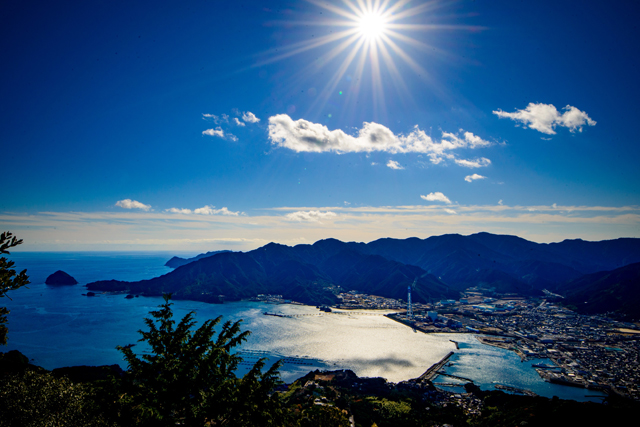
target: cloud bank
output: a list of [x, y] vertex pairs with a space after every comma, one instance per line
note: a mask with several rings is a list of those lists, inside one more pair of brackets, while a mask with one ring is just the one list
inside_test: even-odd
[[492, 112], [500, 118], [508, 118], [543, 133], [550, 135], [556, 134], [555, 130], [556, 126], [566, 127], [574, 134], [576, 130], [581, 133], [584, 125], [595, 126], [596, 122], [589, 117], [587, 113], [569, 105], [562, 109], [566, 111], [561, 115], [554, 105], [538, 103], [529, 103], [527, 107], [523, 110], [518, 110], [510, 114], [499, 109]]
[[423, 199], [429, 201], [436, 201], [443, 202], [448, 204], [452, 203], [449, 198], [446, 197], [443, 193], [439, 192], [433, 192], [425, 196], [423, 195], [419, 196]]
[[220, 249], [251, 250], [270, 242], [292, 245], [311, 242], [332, 237], [345, 241], [369, 242], [384, 237], [400, 238], [421, 237], [451, 233], [468, 234], [484, 231], [499, 234], [511, 234], [541, 242], [556, 242], [566, 239], [605, 240], [623, 236], [640, 238], [640, 206], [593, 206], [537, 205], [509, 206], [492, 204], [486, 205], [458, 205], [421, 204], [409, 206], [301, 206], [266, 209], [251, 215], [180, 215], [168, 212], [142, 212], [122, 209], [108, 212], [43, 212], [24, 214], [0, 212], [0, 221], [30, 244], [25, 250], [41, 251], [129, 250], [159, 250], [201, 252]]
[[395, 134], [389, 129], [383, 125], [371, 122], [365, 122], [355, 137], [339, 129], [330, 131], [326, 126], [301, 119], [295, 121], [285, 114], [279, 114], [269, 118], [268, 132], [270, 141], [274, 146], [289, 149], [296, 152], [312, 152], [321, 153], [325, 152], [344, 153], [358, 153], [385, 152], [393, 154], [406, 153], [422, 153], [427, 155], [433, 164], [438, 164], [445, 160], [452, 160], [458, 165], [471, 168], [487, 166], [491, 163], [489, 159], [483, 158], [472, 160], [459, 159], [452, 151], [462, 149], [473, 149], [490, 146], [491, 143], [470, 132], [465, 132], [461, 130], [457, 133], [443, 132], [440, 141], [435, 141], [416, 125], [409, 134]]
[[128, 199], [122, 199], [124, 200], [117, 201], [114, 205], [125, 209], [138, 209], [146, 211], [149, 211], [151, 208], [151, 206], [142, 203], [134, 200]]

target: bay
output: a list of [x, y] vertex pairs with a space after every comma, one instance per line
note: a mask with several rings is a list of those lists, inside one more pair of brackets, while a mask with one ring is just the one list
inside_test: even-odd
[[[473, 379], [482, 389], [490, 389], [500, 384], [527, 389], [548, 397], [556, 396], [577, 400], [600, 400], [587, 396], [598, 394], [591, 391], [545, 383], [530, 366], [532, 362], [521, 363], [516, 353], [481, 344], [470, 334], [422, 334], [382, 316], [383, 312], [357, 311], [325, 314], [314, 307], [288, 304], [277, 305], [257, 302], [234, 302], [222, 304], [211, 304], [189, 301], [174, 301], [174, 312], [177, 319], [194, 310], [198, 321], [223, 316], [223, 321], [242, 321], [242, 329], [251, 331], [250, 338], [238, 349], [245, 361], [240, 368], [239, 374], [246, 372], [259, 358], [266, 357], [269, 363], [284, 359], [281, 375], [284, 381], [290, 382], [314, 369], [351, 369], [360, 376], [382, 376], [393, 383], [417, 377], [451, 351], [455, 353], [446, 372], [458, 376]], [[164, 253], [40, 253], [16, 252], [8, 256], [16, 262], [16, 269], [27, 269], [32, 283], [28, 287], [11, 292], [1, 303], [9, 308], [9, 343], [2, 351], [17, 349], [32, 359], [32, 363], [51, 369], [64, 366], [118, 364], [126, 368], [121, 354], [115, 347], [136, 343], [140, 337], [138, 329], [146, 329], [143, 319], [163, 301], [160, 297], [144, 297], [125, 299], [124, 295], [99, 294], [95, 297], [82, 296], [86, 291], [83, 285], [91, 281], [108, 279], [129, 280], [149, 279], [172, 271], [163, 264], [174, 254]], [[81, 284], [73, 286], [48, 286], [43, 283], [47, 276], [59, 269], [71, 274]], [[138, 353], [149, 350], [139, 343], [134, 349]], [[277, 313], [287, 317], [266, 316], [264, 312]], [[459, 341], [459, 351], [450, 340]]]

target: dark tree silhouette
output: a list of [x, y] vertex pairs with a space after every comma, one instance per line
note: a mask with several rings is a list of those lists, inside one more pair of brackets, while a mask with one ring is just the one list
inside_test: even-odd
[[151, 348], [151, 353], [138, 356], [132, 350], [133, 345], [118, 348], [124, 355], [129, 367], [121, 381], [119, 403], [120, 417], [122, 421], [134, 422], [138, 425], [169, 426], [179, 425], [198, 426], [208, 425], [223, 426], [259, 425], [266, 426], [283, 424], [283, 412], [279, 395], [273, 392], [274, 387], [280, 383], [278, 370], [280, 366], [280, 361], [263, 373], [264, 359], [259, 360], [244, 377], [239, 378], [234, 374], [242, 359], [231, 351], [247, 339], [249, 331], [240, 332], [240, 322], [225, 322], [217, 336], [214, 329], [221, 321], [221, 317], [207, 320], [196, 330], [192, 330], [195, 325], [194, 312], [189, 312], [178, 324], [174, 319], [169, 295], [165, 295], [163, 304], [145, 320], [149, 331], [139, 331], [143, 337], [138, 341], [146, 342]]
[[[5, 294], [9, 291], [15, 290], [29, 283], [29, 279], [25, 270], [16, 275], [16, 271], [11, 268], [15, 265], [13, 261], [9, 261], [4, 257], [0, 257], [0, 297], [9, 297]], [[22, 240], [17, 239], [11, 232], [3, 232], [0, 236], [0, 254], [9, 254], [8, 249], [16, 246], [22, 243]], [[7, 335], [8, 329], [5, 324], [8, 322], [7, 316], [10, 311], [5, 307], [0, 307], [0, 345], [5, 345], [7, 341]]]

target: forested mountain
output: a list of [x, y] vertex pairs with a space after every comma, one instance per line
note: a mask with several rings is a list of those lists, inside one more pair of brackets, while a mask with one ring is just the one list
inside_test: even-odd
[[514, 236], [479, 233], [468, 236], [454, 234], [430, 237], [426, 239], [380, 239], [367, 244], [327, 239], [308, 245], [288, 246], [272, 243], [247, 253], [229, 252], [200, 255], [190, 262], [161, 277], [138, 282], [103, 281], [86, 285], [93, 290], [117, 290], [152, 295], [171, 292], [178, 298], [217, 301], [219, 294], [230, 300], [254, 296], [260, 293], [282, 294], [286, 298], [313, 304], [332, 303], [335, 299], [332, 286], [395, 298], [405, 298], [407, 286], [415, 282], [412, 294], [415, 301], [455, 297], [459, 291], [472, 286], [491, 288], [498, 292], [513, 292], [526, 295], [538, 295], [544, 288], [559, 290], [564, 283], [598, 271], [611, 270], [640, 261], [640, 239], [628, 238], [597, 242], [566, 240], [560, 243], [540, 244]]

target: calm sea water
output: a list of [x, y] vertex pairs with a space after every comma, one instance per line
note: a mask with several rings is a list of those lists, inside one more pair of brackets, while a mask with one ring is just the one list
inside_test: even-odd
[[[531, 390], [543, 396], [582, 400], [600, 400], [587, 397], [595, 392], [545, 383], [531, 367], [532, 362], [522, 363], [515, 353], [481, 344], [470, 334], [423, 334], [388, 319], [378, 313], [322, 314], [314, 307], [294, 305], [276, 305], [252, 302], [237, 302], [218, 305], [187, 301], [174, 301], [174, 313], [179, 319], [193, 309], [199, 322], [222, 315], [224, 320], [243, 320], [242, 329], [251, 331], [249, 338], [239, 349], [246, 362], [240, 367], [245, 372], [259, 357], [267, 357], [270, 363], [282, 358], [285, 362], [281, 372], [284, 381], [291, 381], [315, 369], [351, 369], [361, 376], [381, 376], [395, 382], [417, 377], [451, 351], [456, 351], [447, 373], [471, 379], [485, 390], [500, 384]], [[127, 368], [115, 346], [136, 343], [140, 336], [137, 330], [146, 329], [143, 319], [163, 301], [158, 297], [126, 299], [121, 295], [83, 296], [85, 283], [102, 279], [141, 280], [168, 273], [170, 269], [163, 266], [172, 254], [158, 253], [15, 253], [9, 256], [19, 270], [27, 268], [32, 284], [13, 292], [1, 302], [11, 310], [9, 317], [9, 343], [2, 351], [17, 349], [32, 359], [33, 363], [49, 369], [63, 366], [117, 364]], [[46, 277], [59, 269], [71, 274], [81, 284], [73, 286], [50, 287], [44, 284]], [[279, 313], [296, 317], [264, 316], [264, 312]], [[143, 344], [134, 347], [139, 352], [148, 351]], [[446, 383], [456, 382], [444, 377], [435, 380]], [[459, 341], [459, 351], [450, 340]]]

